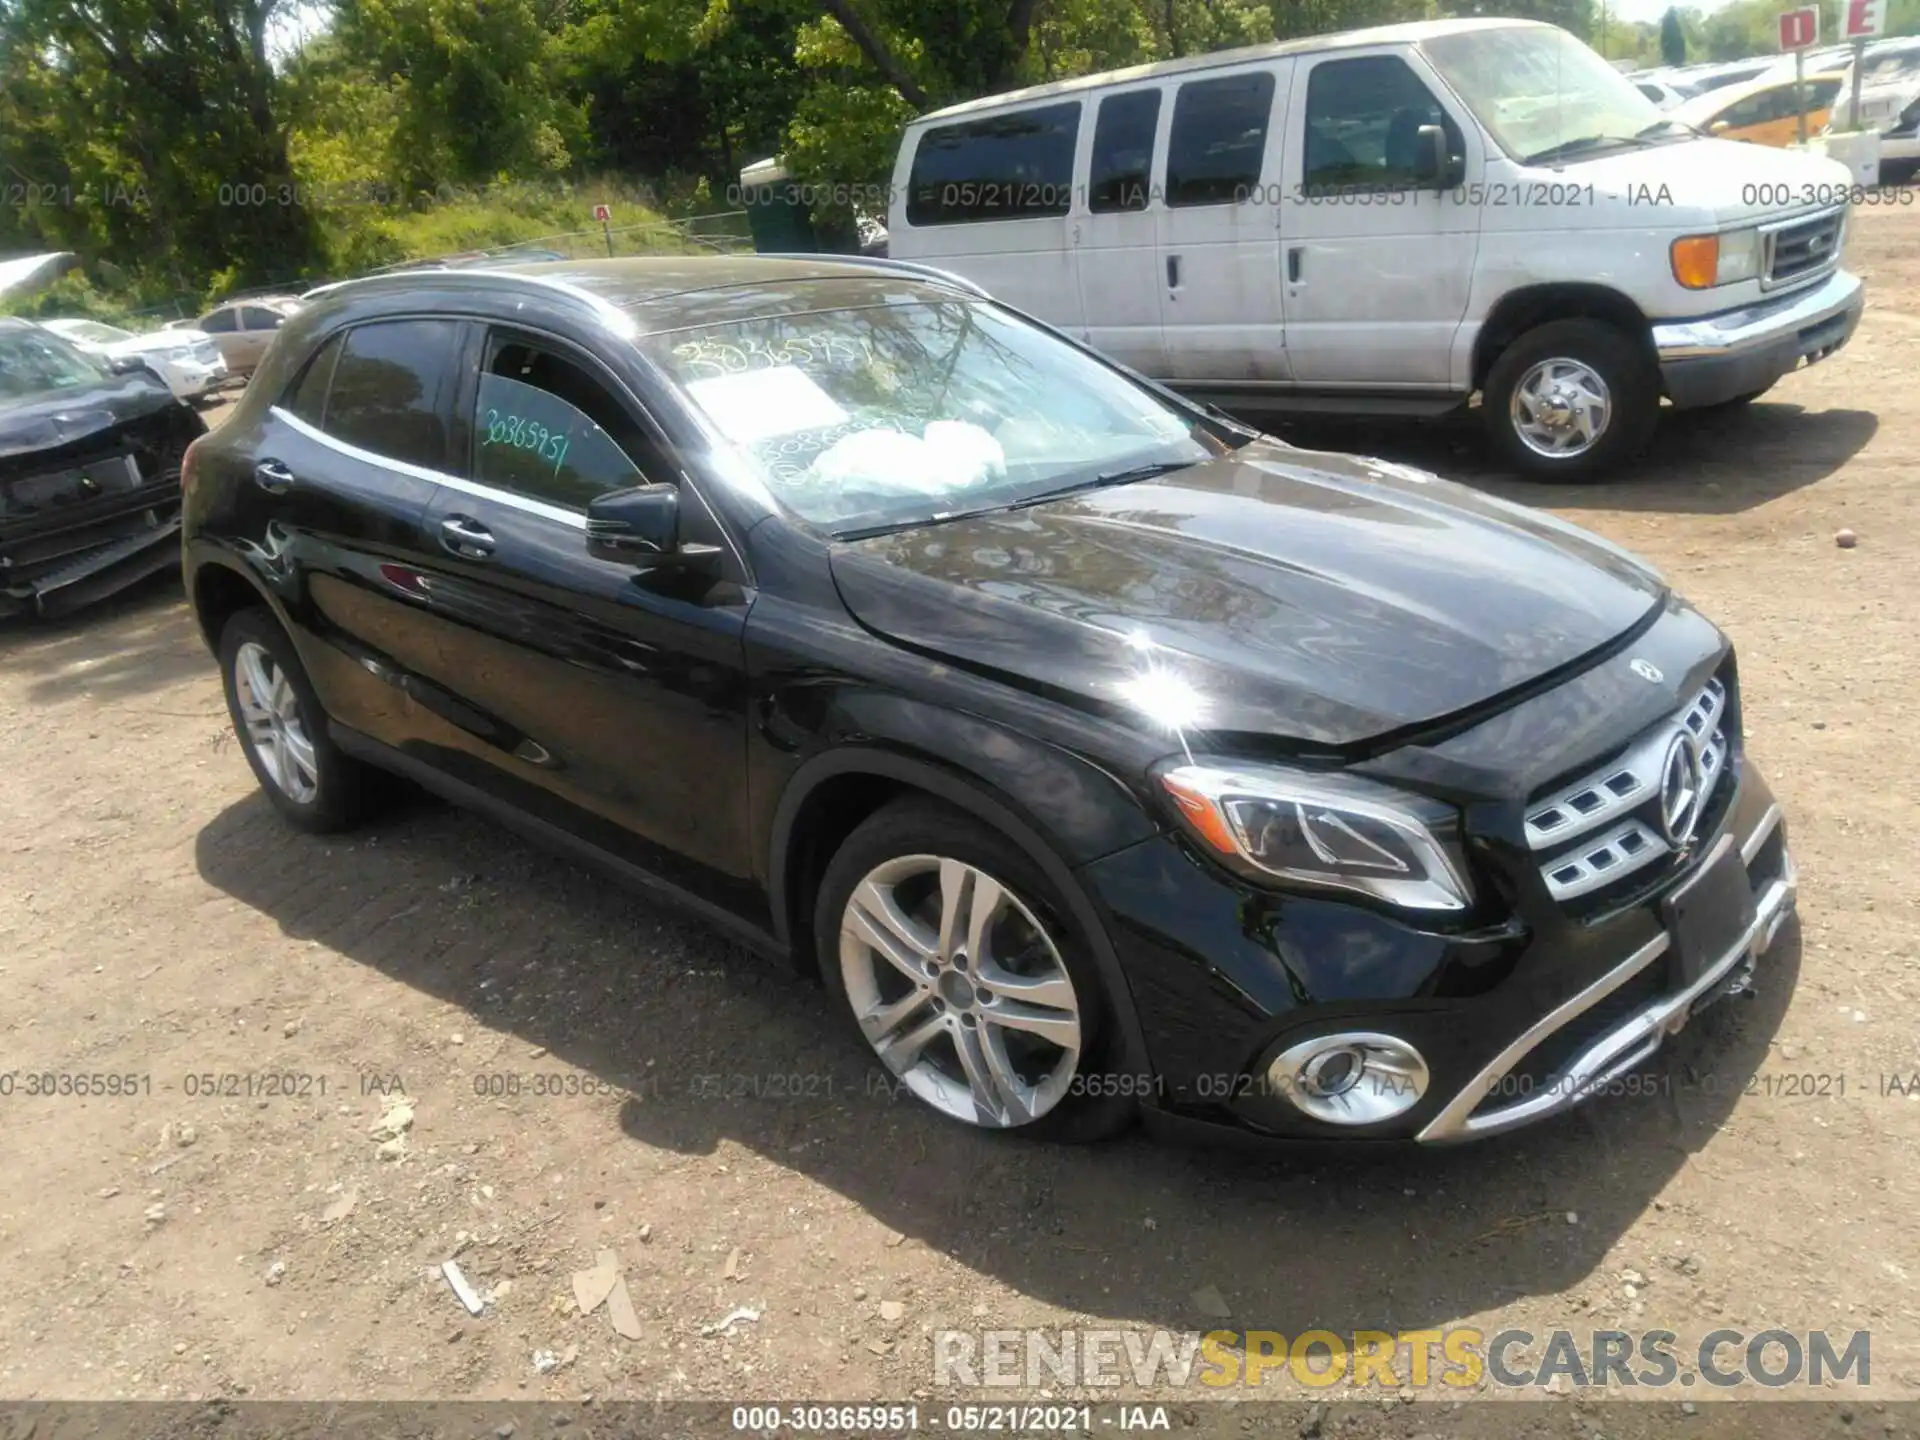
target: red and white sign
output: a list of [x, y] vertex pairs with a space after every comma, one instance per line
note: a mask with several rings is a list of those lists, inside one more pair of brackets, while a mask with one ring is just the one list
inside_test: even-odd
[[1886, 19], [1887, 0], [1842, 0], [1842, 38], [1850, 40], [1878, 36], [1884, 32]]
[[1819, 11], [1816, 6], [1781, 12], [1778, 17], [1779, 49], [1784, 52], [1808, 49], [1817, 43], [1819, 28]]
[[602, 203], [594, 205], [593, 217], [596, 221], [605, 222], [610, 221], [611, 217], [610, 205]]

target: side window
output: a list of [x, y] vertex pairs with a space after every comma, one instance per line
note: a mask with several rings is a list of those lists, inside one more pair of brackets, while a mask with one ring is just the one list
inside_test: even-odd
[[1762, 123], [1775, 117], [1771, 102], [1773, 97], [1771, 92], [1764, 92], [1744, 98], [1727, 107], [1718, 118], [1730, 128], [1738, 129]]
[[447, 466], [445, 411], [450, 402], [452, 363], [461, 336], [458, 323], [439, 320], [372, 321], [349, 330], [342, 340], [326, 405], [323, 428], [337, 438], [380, 455], [442, 471]]
[[910, 224], [917, 226], [1066, 215], [1071, 199], [1073, 161], [1081, 108], [1077, 101], [928, 129], [919, 137], [910, 174], [906, 213]]
[[1258, 185], [1275, 87], [1271, 72], [1257, 71], [1183, 84], [1177, 94], [1169, 139], [1166, 175], [1166, 201], [1169, 206], [1194, 206], [1233, 203], [1243, 200]]
[[473, 432], [472, 478], [485, 485], [579, 511], [600, 494], [649, 482], [634, 456], [652, 462], [657, 478], [669, 478], [644, 433], [596, 376], [569, 359], [510, 337], [495, 337], [477, 390]]
[[1417, 183], [1420, 129], [1434, 124], [1442, 128], [1450, 158], [1464, 159], [1464, 138], [1455, 123], [1405, 61], [1396, 56], [1371, 56], [1319, 63], [1311, 70], [1306, 97], [1303, 184], [1309, 190], [1354, 186], [1386, 189], [1405, 188]]
[[1836, 79], [1824, 79], [1808, 83], [1806, 106], [1809, 112], [1829, 108], [1834, 104], [1840, 89], [1840, 81]]
[[1153, 150], [1160, 106], [1160, 93], [1157, 89], [1108, 96], [1099, 103], [1092, 150], [1088, 198], [1089, 210], [1095, 213], [1138, 211], [1147, 209]]
[[284, 323], [284, 316], [277, 312], [260, 306], [244, 306], [241, 311], [241, 322], [247, 331], [259, 331], [277, 329]]
[[209, 313], [198, 322], [198, 328], [209, 334], [232, 333], [237, 329], [235, 311], [230, 308], [221, 308]]
[[300, 419], [316, 427], [322, 426], [328, 392], [342, 344], [340, 336], [335, 336], [329, 340], [309, 362], [283, 399], [284, 407]]
[[1646, 82], [1640, 82], [1636, 86], [1647, 99], [1659, 104], [1663, 98], [1663, 92], [1659, 86]]

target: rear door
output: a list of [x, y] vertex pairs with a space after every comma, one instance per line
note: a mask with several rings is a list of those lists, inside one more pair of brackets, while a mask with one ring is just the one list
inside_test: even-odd
[[387, 744], [404, 747], [431, 737], [417, 682], [436, 657], [424, 615], [423, 575], [429, 559], [422, 522], [452, 453], [458, 352], [469, 329], [463, 322], [440, 319], [373, 320], [336, 333], [320, 346], [262, 423], [262, 433], [246, 447], [255, 465], [248, 492], [257, 521], [243, 530], [298, 574], [301, 655], [330, 716]]
[[1092, 104], [1093, 118], [1089, 133], [1083, 213], [1073, 216], [1074, 259], [1084, 320], [1084, 339], [1109, 357], [1156, 378], [1167, 373], [1158, 259], [1157, 230], [1162, 209], [1153, 174], [1157, 140], [1162, 131], [1163, 87], [1154, 84], [1105, 94]]
[[701, 581], [671, 570], [641, 572], [588, 554], [584, 510], [596, 495], [654, 481], [680, 485], [682, 538], [728, 546], [724, 535], [652, 423], [609, 370], [588, 352], [554, 336], [498, 327], [485, 336], [477, 372], [465, 387], [468, 447], [459, 476], [436, 495], [426, 521], [439, 554], [428, 586], [439, 652], [437, 682], [459, 699], [466, 717], [451, 764], [462, 777], [511, 804], [719, 903], [739, 905], [750, 870], [746, 825], [746, 683], [742, 634], [751, 596], [729, 548], [728, 577]]
[[1167, 355], [1165, 377], [1183, 381], [1285, 381], [1290, 375], [1277, 256], [1277, 155], [1269, 162], [1294, 63], [1284, 59], [1222, 74], [1210, 73], [1180, 82], [1173, 90], [1172, 113], [1163, 148], [1162, 207], [1157, 214], [1160, 258], [1158, 281]]
[[281, 313], [268, 307], [256, 305], [243, 305], [237, 308], [241, 327], [240, 341], [242, 352], [245, 357], [245, 368], [250, 369], [257, 367], [285, 319]]

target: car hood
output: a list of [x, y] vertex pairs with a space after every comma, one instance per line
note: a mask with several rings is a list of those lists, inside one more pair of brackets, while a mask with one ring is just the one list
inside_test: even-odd
[[1306, 452], [1259, 440], [1234, 453], [1161, 478], [835, 545], [831, 567], [844, 602], [863, 625], [892, 641], [1014, 682], [1158, 724], [1197, 711], [1196, 729], [1264, 735], [1311, 747], [1344, 747], [1455, 715], [1579, 661], [1635, 626], [1666, 598], [1660, 577], [1617, 547], [1549, 517], [1384, 461]]
[[29, 453], [57, 449], [176, 404], [170, 392], [155, 378], [142, 374], [113, 377], [96, 385], [57, 391], [15, 400], [0, 400], [0, 461]]
[[[1612, 151], [1591, 159], [1569, 162], [1564, 170], [1567, 180], [1593, 184], [1600, 191], [1626, 195], [1645, 205], [1653, 219], [1671, 218], [1686, 224], [1674, 211], [1708, 212], [1722, 226], [1780, 217], [1808, 208], [1799, 198], [1806, 195], [1843, 195], [1852, 183], [1851, 172], [1839, 162], [1815, 154], [1719, 138], [1702, 138], [1665, 143], [1650, 148]], [[1770, 202], [1782, 194], [1793, 198], [1789, 210]], [[1669, 118], [1686, 119], [1685, 108], [1669, 113]]]

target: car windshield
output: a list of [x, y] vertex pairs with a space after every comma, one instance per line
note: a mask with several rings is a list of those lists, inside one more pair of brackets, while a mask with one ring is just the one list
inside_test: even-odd
[[1507, 154], [1528, 164], [1575, 158], [1686, 135], [1665, 124], [1660, 111], [1635, 85], [1579, 40], [1555, 27], [1531, 25], [1463, 31], [1422, 41], [1423, 51]]
[[1041, 500], [1071, 490], [1192, 464], [1232, 447], [1196, 416], [1046, 332], [988, 304], [957, 299], [895, 300], [858, 308], [792, 313], [655, 334], [640, 342], [696, 409], [746, 458], [774, 499], [805, 521], [842, 536]]
[[106, 370], [62, 338], [48, 331], [37, 330], [0, 330], [0, 399], [23, 399], [43, 394], [95, 385], [106, 376]]

